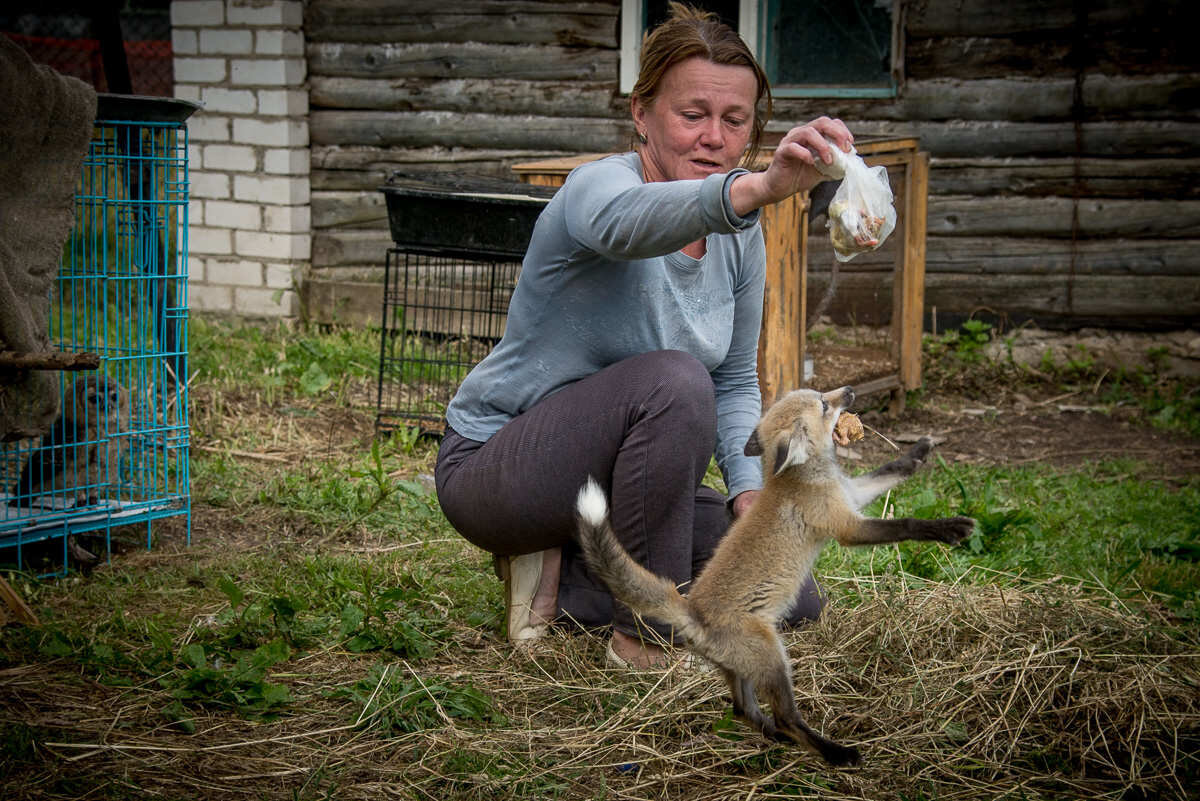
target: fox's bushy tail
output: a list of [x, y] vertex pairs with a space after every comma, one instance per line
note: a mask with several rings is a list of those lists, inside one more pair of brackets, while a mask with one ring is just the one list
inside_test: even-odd
[[607, 499], [601, 487], [590, 477], [579, 493], [576, 507], [578, 518], [578, 538], [586, 560], [593, 572], [605, 582], [615, 597], [643, 616], [656, 619], [675, 627], [677, 633], [691, 644], [698, 645], [704, 634], [692, 613], [688, 602], [670, 580], [656, 575], [636, 562], [619, 542], [610, 523]]

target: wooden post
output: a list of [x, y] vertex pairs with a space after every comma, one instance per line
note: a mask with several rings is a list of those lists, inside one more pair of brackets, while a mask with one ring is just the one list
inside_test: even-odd
[[892, 293], [892, 311], [890, 321], [889, 354], [893, 362], [899, 365], [905, 328], [905, 322], [903, 314], [903, 300], [908, 269], [906, 241], [910, 211], [909, 174], [910, 163], [901, 163], [898, 170], [894, 168], [889, 172], [889, 180], [894, 196], [894, 202], [897, 212], [897, 225], [891, 236], [901, 244], [896, 248], [893, 272]]
[[762, 209], [761, 224], [765, 241], [766, 267], [762, 328], [759, 343], [759, 381], [763, 407], [767, 407], [786, 392], [800, 386], [803, 380], [804, 296], [805, 279], [802, 254], [807, 232], [803, 225], [808, 204], [807, 192]]
[[902, 391], [916, 389], [921, 385], [921, 347], [923, 328], [927, 210], [927, 190], [929, 166], [929, 155], [925, 152], [916, 152], [910, 162], [906, 184], [906, 221], [904, 235], [904, 277], [900, 308], [902, 327], [899, 333], [899, 372]]

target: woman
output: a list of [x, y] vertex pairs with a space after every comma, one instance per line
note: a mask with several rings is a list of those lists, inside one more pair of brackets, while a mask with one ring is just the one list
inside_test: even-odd
[[[447, 410], [447, 429], [436, 468], [438, 497], [449, 520], [468, 540], [499, 556], [505, 575], [511, 640], [537, 636], [547, 621], [566, 618], [586, 627], [612, 623], [611, 660], [641, 666], [662, 663], [670, 633], [633, 617], [587, 570], [573, 542], [575, 496], [588, 474], [609, 493], [615, 529], [629, 553], [652, 570], [684, 585], [699, 572], [734, 517], [749, 507], [761, 485], [760, 465], [742, 452], [761, 411], [756, 362], [766, 262], [758, 209], [821, 181], [813, 160], [833, 161], [829, 141], [848, 151], [853, 139], [842, 122], [823, 118], [787, 132], [765, 172], [751, 173], [739, 167], [756, 155], [771, 103], [765, 75], [737, 34], [712, 16], [672, 3], [670, 18], [646, 37], [631, 107], [638, 143], [634, 151], [581, 166], [572, 173], [539, 218], [512, 298], [505, 337], [465, 380]], [[814, 584], [798, 600], [791, 622], [814, 618], [822, 605]], [[714, 452], [731, 500], [700, 484]]]

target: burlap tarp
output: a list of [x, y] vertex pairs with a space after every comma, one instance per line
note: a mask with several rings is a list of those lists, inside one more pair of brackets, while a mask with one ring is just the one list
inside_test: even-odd
[[[96, 94], [91, 86], [36, 63], [8, 37], [0, 34], [0, 349], [24, 352], [50, 350], [49, 329], [50, 292], [58, 270], [60, 254], [73, 223], [74, 196], [96, 113]], [[0, 371], [0, 442], [44, 434], [58, 414], [59, 375], [52, 371]]]

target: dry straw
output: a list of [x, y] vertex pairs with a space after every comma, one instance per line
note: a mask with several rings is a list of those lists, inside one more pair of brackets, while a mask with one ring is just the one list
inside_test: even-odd
[[[158, 713], [163, 701], [147, 688], [98, 700], [93, 691], [48, 689], [31, 666], [0, 673], [0, 693], [15, 699], [39, 730], [62, 732], [40, 743], [54, 772], [90, 786], [101, 798], [137, 787], [141, 797], [424, 799], [468, 798], [765, 799], [797, 796], [823, 799], [1194, 798], [1200, 758], [1200, 650], [1195, 630], [1164, 619], [1152, 604], [1132, 608], [1117, 600], [1058, 581], [1007, 589], [997, 585], [924, 583], [893, 576], [826, 580], [833, 601], [820, 622], [788, 637], [799, 703], [809, 724], [864, 750], [862, 767], [833, 770], [805, 752], [765, 742], [728, 717], [723, 684], [716, 675], [682, 667], [633, 674], [604, 668], [602, 639], [554, 635], [517, 654], [488, 634], [463, 628], [434, 661], [389, 664], [387, 675], [429, 695], [437, 710], [433, 727], [405, 733], [377, 727], [387, 706], [367, 713], [327, 690], [363, 678], [364, 659], [337, 652], [313, 653], [289, 667], [295, 708], [276, 723], [253, 723], [225, 716], [199, 717], [193, 736], [164, 725]], [[474, 686], [491, 697], [504, 720], [485, 722], [457, 718], [439, 703], [433, 686]], [[49, 776], [31, 776], [6, 788], [6, 798], [48, 797]], [[381, 677], [374, 697], [388, 697]]]

